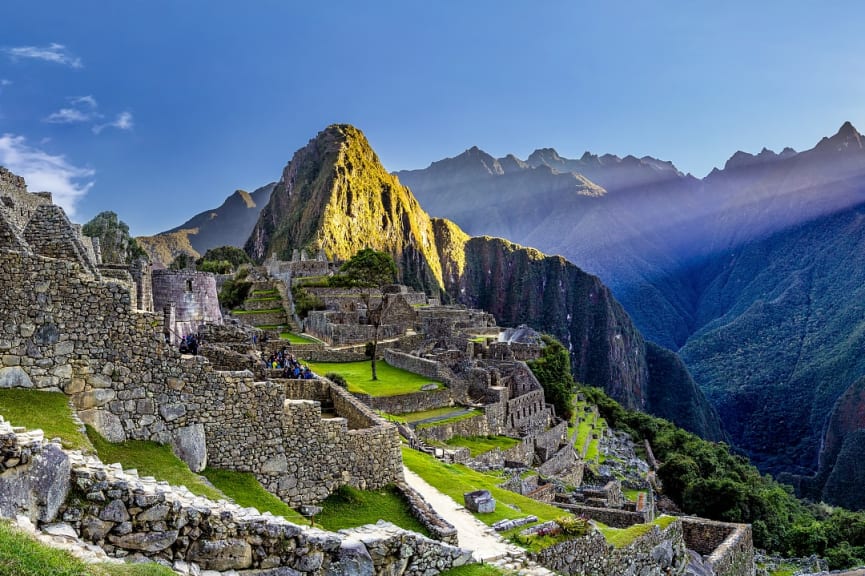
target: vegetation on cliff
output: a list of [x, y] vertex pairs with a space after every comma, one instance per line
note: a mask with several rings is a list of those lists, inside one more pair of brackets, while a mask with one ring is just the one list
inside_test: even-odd
[[527, 364], [544, 389], [545, 400], [553, 405], [558, 416], [566, 420], [570, 421], [572, 414], [574, 394], [576, 387], [571, 371], [570, 356], [562, 344], [549, 335], [544, 335], [542, 339], [544, 344], [540, 358], [526, 363]]
[[763, 475], [743, 456], [734, 454], [726, 444], [709, 442], [679, 428], [667, 421], [644, 413], [626, 410], [599, 389], [592, 387], [583, 387], [579, 390], [595, 405], [611, 427], [631, 433], [635, 440], [648, 440], [660, 465], [657, 474], [663, 485], [663, 492], [687, 513], [717, 520], [752, 524], [755, 546], [783, 555], [800, 557], [816, 554], [826, 557], [833, 569], [859, 564], [865, 561], [865, 513], [806, 503], [793, 495], [791, 487], [776, 482], [771, 476]]
[[98, 238], [103, 264], [130, 264], [135, 258], [147, 257], [146, 253], [130, 235], [128, 225], [119, 219], [117, 214], [111, 211], [105, 211], [98, 214], [82, 227], [82, 234], [89, 237]]

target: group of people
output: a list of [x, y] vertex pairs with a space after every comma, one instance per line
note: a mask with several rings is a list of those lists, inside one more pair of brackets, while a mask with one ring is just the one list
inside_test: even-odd
[[314, 379], [315, 376], [309, 367], [300, 363], [292, 354], [287, 354], [285, 347], [283, 349], [271, 354], [268, 358], [264, 358], [264, 352], [262, 352], [262, 357], [265, 364], [266, 368], [274, 370], [283, 370], [282, 376], [285, 378], [302, 379]]
[[179, 344], [179, 348], [180, 352], [184, 354], [188, 354], [197, 355], [200, 341], [199, 337], [195, 334], [188, 334], [181, 339]]

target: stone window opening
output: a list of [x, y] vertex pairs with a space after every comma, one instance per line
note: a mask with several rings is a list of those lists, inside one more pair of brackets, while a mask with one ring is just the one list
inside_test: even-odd
[[185, 291], [187, 292], [191, 292], [193, 291], [193, 287], [192, 285], [193, 283], [191, 279], [187, 279], [189, 280], [186, 280]]

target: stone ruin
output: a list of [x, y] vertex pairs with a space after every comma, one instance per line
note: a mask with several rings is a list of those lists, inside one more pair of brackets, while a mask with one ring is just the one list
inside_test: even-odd
[[[46, 195], [29, 195], [22, 180], [4, 171], [0, 172], [0, 386], [65, 392], [79, 417], [113, 442], [136, 438], [170, 445], [195, 471], [207, 466], [253, 473], [263, 485], [292, 506], [318, 502], [342, 484], [372, 490], [390, 483], [403, 484], [400, 442], [396, 428], [329, 381], [256, 381], [250, 371], [217, 371], [205, 357], [185, 357], [164, 340], [164, 314], [141, 308], [136, 284], [117, 270], [103, 275], [93, 246]], [[180, 537], [171, 532], [127, 537], [126, 523], [102, 519], [86, 528], [74, 515], [69, 518], [83, 538], [101, 542], [109, 550], [123, 556], [131, 551], [181, 560], [191, 542], [185, 538], [182, 552], [175, 547]], [[463, 557], [434, 542], [424, 539], [425, 563], [399, 562], [390, 574], [429, 574], [431, 565], [441, 570]], [[312, 551], [298, 568], [298, 560], [281, 559], [282, 565], [320, 574], [327, 560]], [[31, 503], [17, 502], [1, 512], [7, 517], [27, 511]], [[325, 556], [339, 548], [338, 540], [326, 545]], [[216, 548], [235, 545], [230, 538], [220, 540]], [[333, 407], [333, 415], [322, 415], [325, 402]], [[51, 522], [50, 514], [35, 519], [40, 522]]]

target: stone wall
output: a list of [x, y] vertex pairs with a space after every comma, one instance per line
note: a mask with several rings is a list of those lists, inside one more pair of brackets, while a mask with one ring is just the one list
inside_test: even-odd
[[79, 234], [60, 207], [52, 204], [43, 204], [38, 206], [25, 227], [22, 236], [35, 253], [48, 257], [61, 259], [75, 263], [84, 271], [94, 276], [99, 277], [95, 262], [90, 259]]
[[401, 414], [429, 410], [437, 408], [453, 406], [454, 400], [449, 389], [443, 389], [391, 396], [371, 396], [364, 394], [356, 394], [357, 398], [372, 409], [391, 414]]
[[[306, 332], [323, 341], [334, 346], [361, 344], [372, 341], [374, 336], [375, 330], [374, 326], [367, 324], [357, 324], [357, 312], [311, 311], [304, 323], [304, 328]], [[402, 325], [382, 324], [378, 330], [378, 337], [379, 341], [400, 337], [405, 333], [405, 329]]]
[[535, 390], [507, 401], [507, 424], [510, 428], [523, 434], [538, 434], [545, 430], [549, 421], [549, 414], [546, 407], [543, 390]]
[[562, 420], [547, 430], [533, 437], [534, 450], [542, 461], [548, 460], [551, 456], [557, 452], [562, 444], [567, 441], [568, 427], [567, 421]]
[[590, 574], [594, 576], [620, 576], [624, 574], [638, 574], [642, 576], [684, 575], [690, 557], [683, 539], [681, 522], [675, 521], [663, 530], [654, 525], [647, 534], [637, 538], [630, 544], [621, 548], [616, 548], [609, 544], [600, 533], [594, 531], [586, 537], [566, 541], [552, 546], [538, 553], [531, 553], [530, 557], [542, 565], [560, 574], [571, 576]]
[[161, 310], [167, 305], [174, 303], [176, 316], [173, 331], [172, 343], [176, 343], [178, 339], [186, 335], [198, 332], [198, 327], [205, 323], [221, 324], [223, 320], [218, 302], [215, 277], [211, 273], [192, 271], [152, 270], [152, 289], [153, 305], [156, 310]]
[[28, 193], [24, 178], [16, 175], [0, 166], [0, 215], [21, 234], [34, 213], [39, 206], [51, 203], [51, 196], [44, 194], [34, 194]]
[[436, 512], [423, 497], [423, 496], [404, 482], [399, 482], [395, 485], [407, 502], [411, 513], [430, 533], [434, 539], [456, 546], [458, 545], [458, 536], [456, 528]]
[[719, 522], [695, 517], [682, 517], [684, 539], [688, 547], [702, 555], [718, 576], [751, 576], [755, 575], [754, 550], [752, 536], [752, 530], [750, 525]]
[[575, 450], [571, 445], [564, 446], [538, 467], [538, 472], [545, 476], [554, 476], [571, 483], [578, 486], [582, 482], [582, 478], [584, 467], [584, 463], [579, 459]]
[[433, 574], [471, 561], [469, 551], [406, 531], [385, 522], [334, 533], [290, 523], [282, 518], [224, 502], [217, 503], [195, 496], [183, 487], [172, 487], [121, 469], [119, 465], [105, 465], [95, 458], [74, 451], [67, 457], [57, 445], [47, 445], [51, 452], [59, 452], [66, 464], [50, 484], [60, 489], [58, 494], [70, 491], [69, 498], [61, 498], [51, 510], [40, 503], [40, 494], [28, 494], [6, 517], [40, 507], [39, 522], [63, 521], [83, 540], [97, 545], [113, 556], [161, 561], [180, 571], [198, 573], [203, 570], [229, 571], [238, 570], [259, 575], [284, 573], [398, 575], [417, 576]]
[[385, 352], [384, 358], [390, 365], [433, 380], [439, 381], [443, 381], [439, 362], [423, 358], [388, 348]]
[[445, 442], [451, 438], [458, 436], [470, 437], [477, 436], [486, 436], [492, 434], [485, 415], [481, 414], [448, 423], [440, 424], [434, 424], [426, 426], [418, 426], [414, 431], [419, 438], [432, 440], [440, 442]]
[[[163, 343], [160, 315], [134, 312], [128, 287], [80, 275], [76, 264], [17, 252], [0, 251], [0, 310], [5, 311], [0, 322], [0, 386], [59, 389], [69, 394], [82, 419], [96, 428], [110, 440], [143, 439], [174, 445], [176, 450], [193, 446], [192, 454], [183, 459], [199, 470], [208, 459], [214, 465], [256, 472], [269, 488], [293, 503], [319, 500], [340, 483], [369, 488], [402, 478], [398, 436], [391, 425], [384, 423], [362, 430], [347, 430], [346, 419], [322, 420], [314, 407], [285, 409], [286, 393], [280, 384], [253, 382], [250, 372], [216, 372], [203, 356], [183, 359], [175, 349]], [[318, 456], [311, 467], [294, 426], [302, 426], [305, 441], [311, 443]]]
[[649, 511], [641, 512], [629, 511], [621, 509], [596, 507], [573, 504], [557, 503], [555, 505], [576, 515], [581, 516], [604, 523], [613, 528], [627, 528], [636, 524], [642, 524], [651, 520]]

